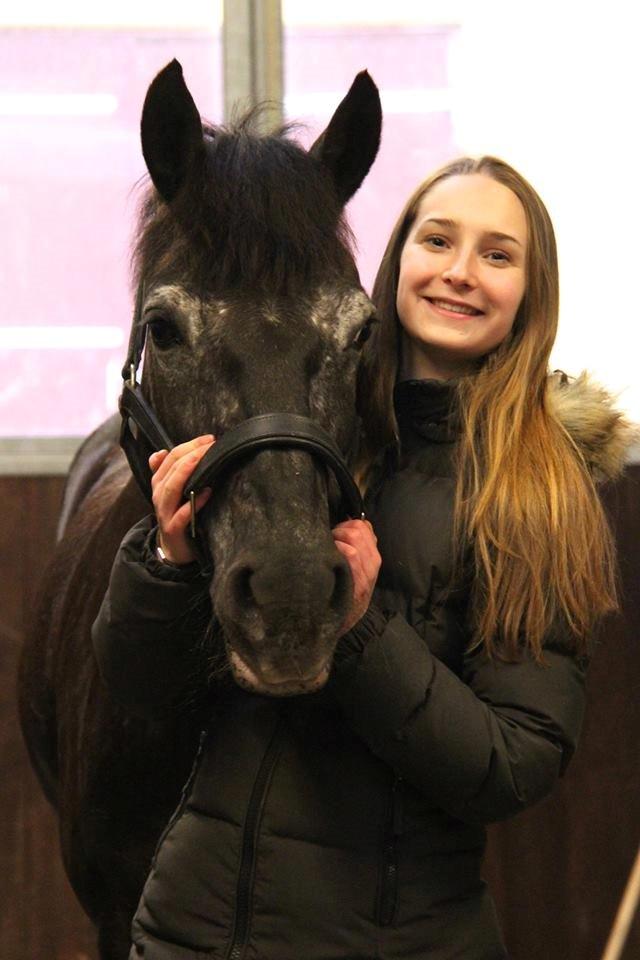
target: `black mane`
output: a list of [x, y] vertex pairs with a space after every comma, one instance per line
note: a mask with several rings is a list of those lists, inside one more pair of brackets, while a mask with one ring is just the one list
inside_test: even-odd
[[161, 199], [153, 187], [148, 190], [141, 205], [133, 256], [133, 276], [136, 287], [143, 276], [146, 282], [180, 276], [199, 289], [228, 294], [248, 289], [269, 296], [292, 296], [300, 288], [309, 289], [321, 279], [343, 274], [353, 262], [351, 251], [352, 239], [331, 179], [320, 162], [289, 138], [291, 127], [286, 127], [271, 136], [254, 133], [256, 111], [252, 111], [231, 129], [204, 125], [206, 156], [204, 171], [190, 179], [170, 206]]

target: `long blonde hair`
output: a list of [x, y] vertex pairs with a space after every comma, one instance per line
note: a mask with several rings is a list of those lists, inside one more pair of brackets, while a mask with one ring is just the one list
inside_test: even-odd
[[581, 453], [547, 402], [549, 358], [557, 330], [559, 291], [556, 244], [551, 220], [540, 198], [527, 181], [504, 161], [486, 156], [479, 159], [463, 158], [443, 167], [418, 186], [407, 203], [391, 235], [371, 294], [380, 320], [365, 347], [359, 383], [364, 430], [361, 476], [398, 445], [398, 431], [393, 408], [393, 394], [400, 354], [400, 327], [396, 307], [400, 254], [424, 196], [438, 181], [458, 175], [483, 174], [510, 188], [524, 206], [528, 229], [525, 293], [509, 336], [457, 385], [461, 431], [456, 453], [457, 475], [453, 532], [457, 574], [470, 555], [473, 572], [471, 607], [474, 632], [472, 644], [483, 645], [488, 653], [511, 659], [525, 646], [540, 660], [544, 641], [558, 624], [568, 628], [576, 649], [582, 652], [596, 620], [616, 605], [612, 537], [594, 484]]

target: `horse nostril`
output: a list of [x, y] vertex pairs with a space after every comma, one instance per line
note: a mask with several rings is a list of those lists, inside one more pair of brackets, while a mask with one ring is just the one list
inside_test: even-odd
[[346, 561], [341, 561], [340, 563], [336, 563], [333, 568], [334, 580], [334, 587], [330, 602], [332, 610], [342, 612], [348, 608], [351, 599], [352, 583], [352, 579], [349, 567]]
[[343, 617], [351, 602], [352, 580], [348, 563], [342, 559], [325, 557], [306, 557], [293, 574], [290, 563], [277, 556], [245, 558], [230, 571], [225, 587], [223, 605], [227, 614], [234, 623], [243, 629], [254, 628], [259, 621], [264, 626], [271, 624], [272, 632], [284, 628], [293, 618], [308, 617], [318, 621], [329, 613], [331, 619]]
[[251, 580], [255, 571], [251, 566], [242, 566], [235, 571], [232, 578], [231, 587], [231, 592], [233, 601], [237, 609], [250, 609], [255, 608], [256, 602], [251, 584]]

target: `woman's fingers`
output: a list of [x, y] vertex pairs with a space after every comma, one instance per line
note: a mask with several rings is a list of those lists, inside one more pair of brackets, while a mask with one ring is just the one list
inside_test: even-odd
[[332, 532], [335, 539], [339, 539], [353, 544], [369, 542], [375, 545], [377, 542], [377, 538], [371, 524], [368, 520], [349, 520], [341, 523], [334, 527]]
[[336, 526], [332, 531], [336, 548], [349, 564], [353, 585], [353, 596], [351, 608], [343, 625], [342, 633], [351, 628], [364, 614], [369, 605], [381, 564], [381, 559], [376, 545], [377, 539], [370, 523], [357, 520], [345, 522]]
[[[152, 471], [152, 500], [159, 527], [159, 542], [168, 559], [177, 563], [187, 563], [194, 559], [195, 555], [186, 533], [191, 513], [191, 504], [183, 502], [183, 492], [188, 479], [215, 439], [212, 435], [204, 435], [174, 448], [170, 451], [159, 451], [149, 457], [149, 464]], [[195, 506], [196, 511], [200, 510], [210, 497], [211, 491], [208, 487], [196, 495]]]
[[[191, 516], [191, 503], [183, 503], [173, 515], [166, 525], [165, 533], [169, 536], [175, 536], [185, 532], [190, 522]], [[211, 494], [211, 488], [205, 488], [196, 496], [195, 507], [197, 513], [203, 507], [208, 500]]]
[[340, 635], [348, 631], [365, 613], [370, 603], [377, 576], [377, 570], [367, 570], [363, 563], [361, 553], [353, 546], [343, 540], [337, 539], [335, 543], [337, 549], [345, 558], [349, 564], [352, 577], [353, 587], [352, 601], [345, 620], [340, 630]]
[[[377, 539], [369, 521], [351, 520], [338, 525], [332, 530], [334, 541], [339, 549], [341, 545], [347, 545], [357, 553], [363, 570], [369, 580], [376, 580], [381, 564], [381, 560], [377, 545]], [[349, 554], [345, 552], [344, 555], [348, 558]]]
[[183, 491], [189, 477], [193, 472], [201, 457], [196, 453], [188, 453], [180, 458], [169, 470], [161, 480], [157, 481], [153, 494], [153, 503], [160, 518], [160, 514], [168, 519], [180, 508], [183, 502]]
[[162, 481], [169, 471], [179, 460], [185, 456], [196, 452], [200, 452], [203, 447], [208, 448], [214, 440], [213, 435], [209, 434], [194, 438], [194, 439], [176, 446], [166, 455], [158, 467], [155, 474], [156, 482]]
[[337, 549], [348, 562], [351, 572], [353, 585], [354, 596], [361, 594], [363, 584], [367, 579], [364, 569], [361, 556], [355, 547], [342, 541], [338, 540], [335, 543]]
[[170, 451], [160, 451], [150, 457], [149, 463], [153, 472], [152, 481], [152, 488], [155, 495], [158, 490], [163, 496], [163, 488], [168, 484], [171, 488], [175, 487], [178, 477], [182, 480], [184, 485], [189, 475], [208, 450], [214, 440], [210, 437], [197, 438], [199, 442], [191, 441], [187, 444], [182, 444]]
[[165, 449], [163, 450], [157, 451], [151, 454], [149, 458], [149, 465], [154, 475], [163, 461], [168, 455], [169, 451]]

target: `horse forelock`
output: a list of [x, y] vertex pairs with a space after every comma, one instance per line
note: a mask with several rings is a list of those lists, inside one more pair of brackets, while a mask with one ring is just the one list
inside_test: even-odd
[[203, 171], [186, 183], [171, 205], [165, 204], [153, 189], [147, 191], [141, 206], [133, 258], [133, 276], [136, 286], [141, 279], [179, 278], [203, 291], [223, 295], [230, 291], [251, 289], [263, 296], [293, 296], [321, 282], [344, 277], [357, 278], [351, 251], [352, 238], [330, 178], [319, 162], [289, 138], [289, 127], [274, 135], [259, 136], [251, 130], [252, 115], [230, 130], [205, 125], [205, 161]]

